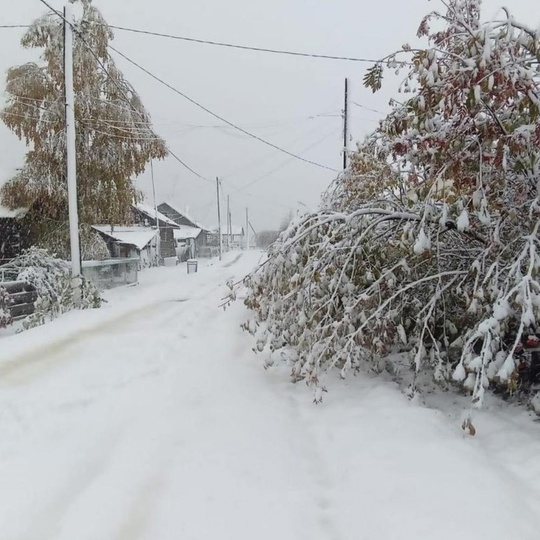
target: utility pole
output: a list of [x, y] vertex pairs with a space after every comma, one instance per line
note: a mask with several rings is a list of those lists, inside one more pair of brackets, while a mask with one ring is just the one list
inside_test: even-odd
[[161, 258], [161, 246], [160, 227], [159, 223], [157, 203], [155, 185], [154, 179], [153, 160], [150, 161], [151, 176], [154, 204], [155, 215], [157, 231], [158, 231], [157, 240], [157, 252], [158, 262]]
[[348, 140], [348, 80], [349, 79], [345, 78], [344, 104], [343, 119], [343, 128], [344, 126], [343, 132], [344, 136], [343, 153], [343, 169], [345, 170], [347, 167], [347, 162], [348, 158], [347, 154]]
[[227, 246], [229, 251], [231, 248], [231, 240], [230, 219], [230, 197], [231, 196], [227, 195]]
[[249, 250], [250, 244], [249, 224], [249, 211], [247, 207], [246, 208], [246, 225], [245, 229], [246, 241], [246, 250]]
[[219, 250], [219, 260], [222, 260], [222, 235], [221, 222], [220, 199], [220, 188], [219, 177], [216, 177], [217, 197], [217, 201], [218, 223], [218, 228]]
[[80, 285], [81, 263], [79, 237], [79, 230], [77, 198], [76, 138], [74, 104], [75, 100], [73, 82], [73, 19], [72, 4], [67, 4], [64, 9], [64, 33], [65, 37], [64, 50], [65, 100], [66, 146], [67, 183], [71, 257], [72, 279], [72, 286], [74, 290], [74, 300], [80, 300]]
[[257, 232], [255, 230], [250, 221], [249, 224], [249, 225], [251, 229], [253, 232], [256, 244], [254, 245], [259, 246], [259, 236]]

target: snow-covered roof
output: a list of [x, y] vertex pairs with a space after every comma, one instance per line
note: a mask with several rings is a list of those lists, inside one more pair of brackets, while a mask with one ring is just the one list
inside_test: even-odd
[[[156, 210], [151, 206], [147, 204], [143, 203], [139, 203], [135, 205], [138, 210], [147, 215], [149, 218], [154, 219], [156, 218]], [[161, 222], [166, 223], [175, 227], [179, 226], [172, 220], [160, 212], [158, 210], [157, 217]]]
[[211, 228], [207, 227], [196, 220], [190, 214], [188, 209], [180, 210], [179, 210], [169, 202], [165, 202], [161, 204], [165, 204], [167, 205], [173, 210], [177, 213], [184, 217], [189, 221], [191, 222], [199, 228], [204, 231], [210, 232]]
[[174, 228], [173, 233], [175, 240], [181, 240], [192, 239], [196, 238], [201, 234], [202, 230], [198, 228], [186, 226], [180, 226], [179, 230]]
[[158, 230], [154, 228], [141, 226], [125, 227], [112, 227], [109, 225], [93, 225], [92, 227], [96, 230], [122, 244], [132, 245], [133, 246], [140, 250], [144, 249], [158, 234]]

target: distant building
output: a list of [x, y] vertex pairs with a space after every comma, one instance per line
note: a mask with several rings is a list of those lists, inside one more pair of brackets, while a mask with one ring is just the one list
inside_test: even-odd
[[156, 220], [156, 210], [151, 206], [143, 203], [139, 203], [133, 206], [134, 216], [135, 223], [148, 227], [152, 227], [156, 228], [159, 224], [160, 238], [160, 253], [161, 257], [176, 257], [176, 243], [173, 231], [179, 227], [175, 222], [158, 210]]
[[210, 229], [204, 226], [190, 217], [187, 212], [178, 210], [167, 203], [163, 203], [158, 206], [158, 211], [174, 222], [178, 228], [173, 232], [176, 242], [176, 246], [179, 250], [179, 257], [186, 258], [184, 253], [188, 252], [188, 258], [209, 256], [208, 243], [208, 237], [211, 233]]
[[[222, 244], [224, 249], [245, 249], [245, 232], [244, 227], [232, 225], [232, 230], [230, 235], [228, 232], [226, 226], [222, 226], [221, 237], [222, 235]], [[219, 238], [218, 229], [216, 226], [209, 239], [209, 245], [215, 246], [219, 246]]]

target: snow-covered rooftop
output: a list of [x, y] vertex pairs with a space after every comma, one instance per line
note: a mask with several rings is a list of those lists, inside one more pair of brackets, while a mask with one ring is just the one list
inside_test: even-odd
[[179, 230], [174, 228], [173, 233], [175, 240], [181, 240], [192, 239], [196, 238], [201, 234], [202, 230], [198, 228], [186, 226], [180, 226]]
[[138, 226], [130, 227], [112, 227], [109, 225], [93, 225], [92, 227], [96, 230], [123, 244], [133, 245], [140, 250], [144, 249], [158, 234], [158, 230], [154, 228]]
[[211, 228], [206, 226], [193, 218], [189, 211], [189, 209], [180, 210], [175, 206], [172, 204], [168, 202], [164, 202], [163, 204], [167, 204], [168, 206], [194, 224], [199, 228], [204, 231], [208, 231], [209, 233], [212, 229]]
[[[135, 205], [138, 210], [147, 215], [149, 218], [154, 219], [156, 218], [156, 210], [151, 206], [147, 204], [143, 203], [139, 203]], [[160, 212], [158, 210], [157, 217], [161, 222], [166, 223], [175, 227], [179, 226], [172, 220]]]

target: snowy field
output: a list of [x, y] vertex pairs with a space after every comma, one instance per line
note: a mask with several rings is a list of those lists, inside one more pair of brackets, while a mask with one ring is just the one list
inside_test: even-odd
[[197, 275], [187, 275], [185, 265], [142, 272], [141, 285], [110, 291], [104, 309], [69, 314], [42, 328], [0, 339], [0, 540], [345, 540], [538, 540], [540, 536], [540, 424], [520, 408], [502, 408], [494, 401], [475, 415], [476, 437], [468, 437], [459, 429], [467, 400], [447, 396], [431, 400], [431, 408], [407, 400], [391, 382], [360, 375], [332, 385], [322, 405], [312, 405], [312, 393], [303, 384], [291, 385], [285, 368], [262, 369], [263, 360], [252, 352], [253, 340], [238, 327], [248, 316], [240, 301], [226, 311], [218, 309], [228, 278], [239, 278], [256, 264], [261, 253], [230, 254], [222, 262], [202, 263]]

